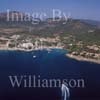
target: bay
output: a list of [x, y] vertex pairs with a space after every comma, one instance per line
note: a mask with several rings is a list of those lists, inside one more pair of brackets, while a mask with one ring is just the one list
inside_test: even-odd
[[28, 52], [22, 51], [0, 51], [0, 100], [61, 100], [61, 93], [60, 88], [54, 89], [56, 88], [22, 88], [24, 87], [16, 88], [12, 88], [8, 76], [12, 76], [15, 75], [19, 76], [24, 75], [28, 76], [29, 75], [33, 75], [37, 76], [39, 75], [42, 77], [40, 78], [53, 79], [77, 79], [84, 79], [85, 83], [85, 87], [83, 88], [70, 88], [69, 86], [70, 92], [70, 100], [93, 100], [100, 99], [100, 77], [99, 79], [100, 73], [100, 64], [90, 63], [92, 62], [77, 61], [77, 60], [66, 57], [66, 55], [67, 51], [59, 49], [53, 49], [52, 51], [42, 50]]

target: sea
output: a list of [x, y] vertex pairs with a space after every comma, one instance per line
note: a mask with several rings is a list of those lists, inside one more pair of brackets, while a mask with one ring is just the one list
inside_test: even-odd
[[19, 77], [23, 75], [23, 76], [27, 76], [32, 75], [36, 76], [40, 75], [41, 79], [62, 79], [60, 80], [66, 79], [70, 80], [71, 79], [76, 80], [80, 79], [84, 79], [85, 85], [84, 83], [84, 87], [68, 87], [70, 92], [70, 97], [67, 99], [65, 100], [100, 100], [100, 64], [92, 63], [93, 62], [78, 61], [74, 59], [66, 57], [66, 53], [69, 53], [65, 50], [59, 49], [52, 49], [51, 51], [45, 50], [29, 51], [31, 52], [21, 51], [0, 51], [0, 100], [62, 100], [62, 96], [61, 89], [60, 87], [45, 88], [41, 87], [39, 88], [35, 87], [26, 87], [26, 88], [22, 86], [18, 87], [17, 86], [13, 87], [12, 86], [11, 81], [9, 78], [9, 76], [17, 76]]

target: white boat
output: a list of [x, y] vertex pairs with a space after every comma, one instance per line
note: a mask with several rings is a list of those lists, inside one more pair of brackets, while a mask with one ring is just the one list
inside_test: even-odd
[[70, 95], [69, 88], [64, 84], [63, 83], [61, 88], [62, 94], [62, 100], [69, 100]]
[[33, 58], [36, 58], [35, 54], [34, 56], [33, 54]]

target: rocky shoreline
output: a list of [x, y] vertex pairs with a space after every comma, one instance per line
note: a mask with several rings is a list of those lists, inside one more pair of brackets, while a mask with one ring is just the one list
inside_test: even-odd
[[[95, 63], [100, 64], [100, 60], [93, 59], [89, 58], [81, 57], [83, 56], [78, 56], [67, 53], [66, 56], [73, 59], [80, 61], [85, 61]], [[52, 49], [54, 49], [54, 47], [49, 47], [51, 48], [46, 47], [42, 49], [41, 48], [33, 49], [29, 49], [15, 48], [0, 48], [0, 50], [4, 50], [5, 52], [5, 50], [12, 51], [26, 51], [27, 52], [39, 50], [43, 50], [44, 49], [50, 51]], [[58, 47], [60, 48], [55, 48], [58, 49], [62, 49], [62, 47]]]
[[95, 63], [100, 64], [100, 60], [93, 59], [89, 58], [85, 58], [81, 56], [77, 56], [70, 54], [66, 54], [67, 57], [80, 61], [85, 61]]

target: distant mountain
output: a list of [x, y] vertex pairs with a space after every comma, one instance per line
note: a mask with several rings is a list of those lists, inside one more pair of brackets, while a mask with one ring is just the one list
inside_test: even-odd
[[82, 19], [81, 21], [89, 24], [94, 25], [98, 27], [100, 27], [100, 21], [92, 20], [87, 20], [89, 19], [85, 20]]
[[[27, 27], [30, 26], [28, 27], [32, 26], [32, 23], [31, 22], [33, 21], [33, 17], [28, 15], [28, 14], [23, 13], [21, 12], [15, 11], [11, 11], [8, 13], [6, 12], [0, 13], [0, 27], [4, 26], [5, 27], [11, 27], [9, 26], [14, 27]], [[36, 21], [40, 22], [40, 19], [36, 18], [34, 18], [34, 21]]]
[[[99, 22], [90, 20], [83, 20], [70, 19], [67, 21], [62, 18], [60, 21], [53, 21], [52, 18], [48, 18], [44, 21], [42, 21], [38, 18], [36, 19], [40, 22], [37, 24], [32, 24], [33, 19], [31, 15], [30, 18], [31, 18], [30, 21], [25, 21], [24, 17], [25, 18], [29, 17], [28, 15], [17, 11], [13, 11], [9, 13], [10, 18], [8, 19], [11, 19], [12, 14], [18, 15], [19, 21], [7, 21], [7, 13], [0, 13], [0, 27], [4, 27], [2, 28], [9, 27], [22, 27], [26, 29], [27, 28], [29, 29], [32, 34], [57, 34], [69, 33], [74, 35], [75, 34], [85, 34], [85, 35], [89, 33], [93, 34], [94, 32], [95, 34], [95, 30], [97, 34], [98, 32], [96, 30], [100, 31], [99, 30], [98, 26], [99, 24]], [[21, 19], [21, 15], [23, 15], [23, 16], [24, 21], [19, 20]]]
[[[90, 20], [74, 19], [68, 19], [67, 21], [62, 18], [60, 21], [53, 21], [53, 19], [52, 18], [48, 18], [45, 20], [41, 21], [39, 18], [35, 19], [36, 20], [40, 22], [38, 24], [34, 24], [31, 22], [35, 22], [34, 21], [33, 17], [31, 15], [30, 19], [31, 17], [30, 21], [24, 21], [26, 20], [22, 21], [21, 20], [19, 21], [7, 21], [7, 13], [0, 13], [0, 33], [1, 37], [5, 33], [6, 36], [12, 34], [10, 35], [14, 34], [27, 35], [25, 36], [29, 35], [43, 37], [49, 37], [60, 36], [63, 40], [65, 36], [66, 37], [70, 37], [70, 36], [75, 38], [78, 41], [84, 41], [87, 45], [87, 43], [96, 44], [94, 43], [99, 44], [100, 44], [100, 33], [99, 22]], [[12, 13], [16, 15], [17, 14], [19, 18], [20, 20], [21, 18], [20, 14], [21, 15], [25, 16], [22, 18], [25, 18], [30, 17], [26, 14], [15, 11], [9, 13], [10, 15], [10, 20], [11, 18]], [[16, 29], [13, 29], [14, 28]], [[73, 41], [73, 38], [72, 39]]]

